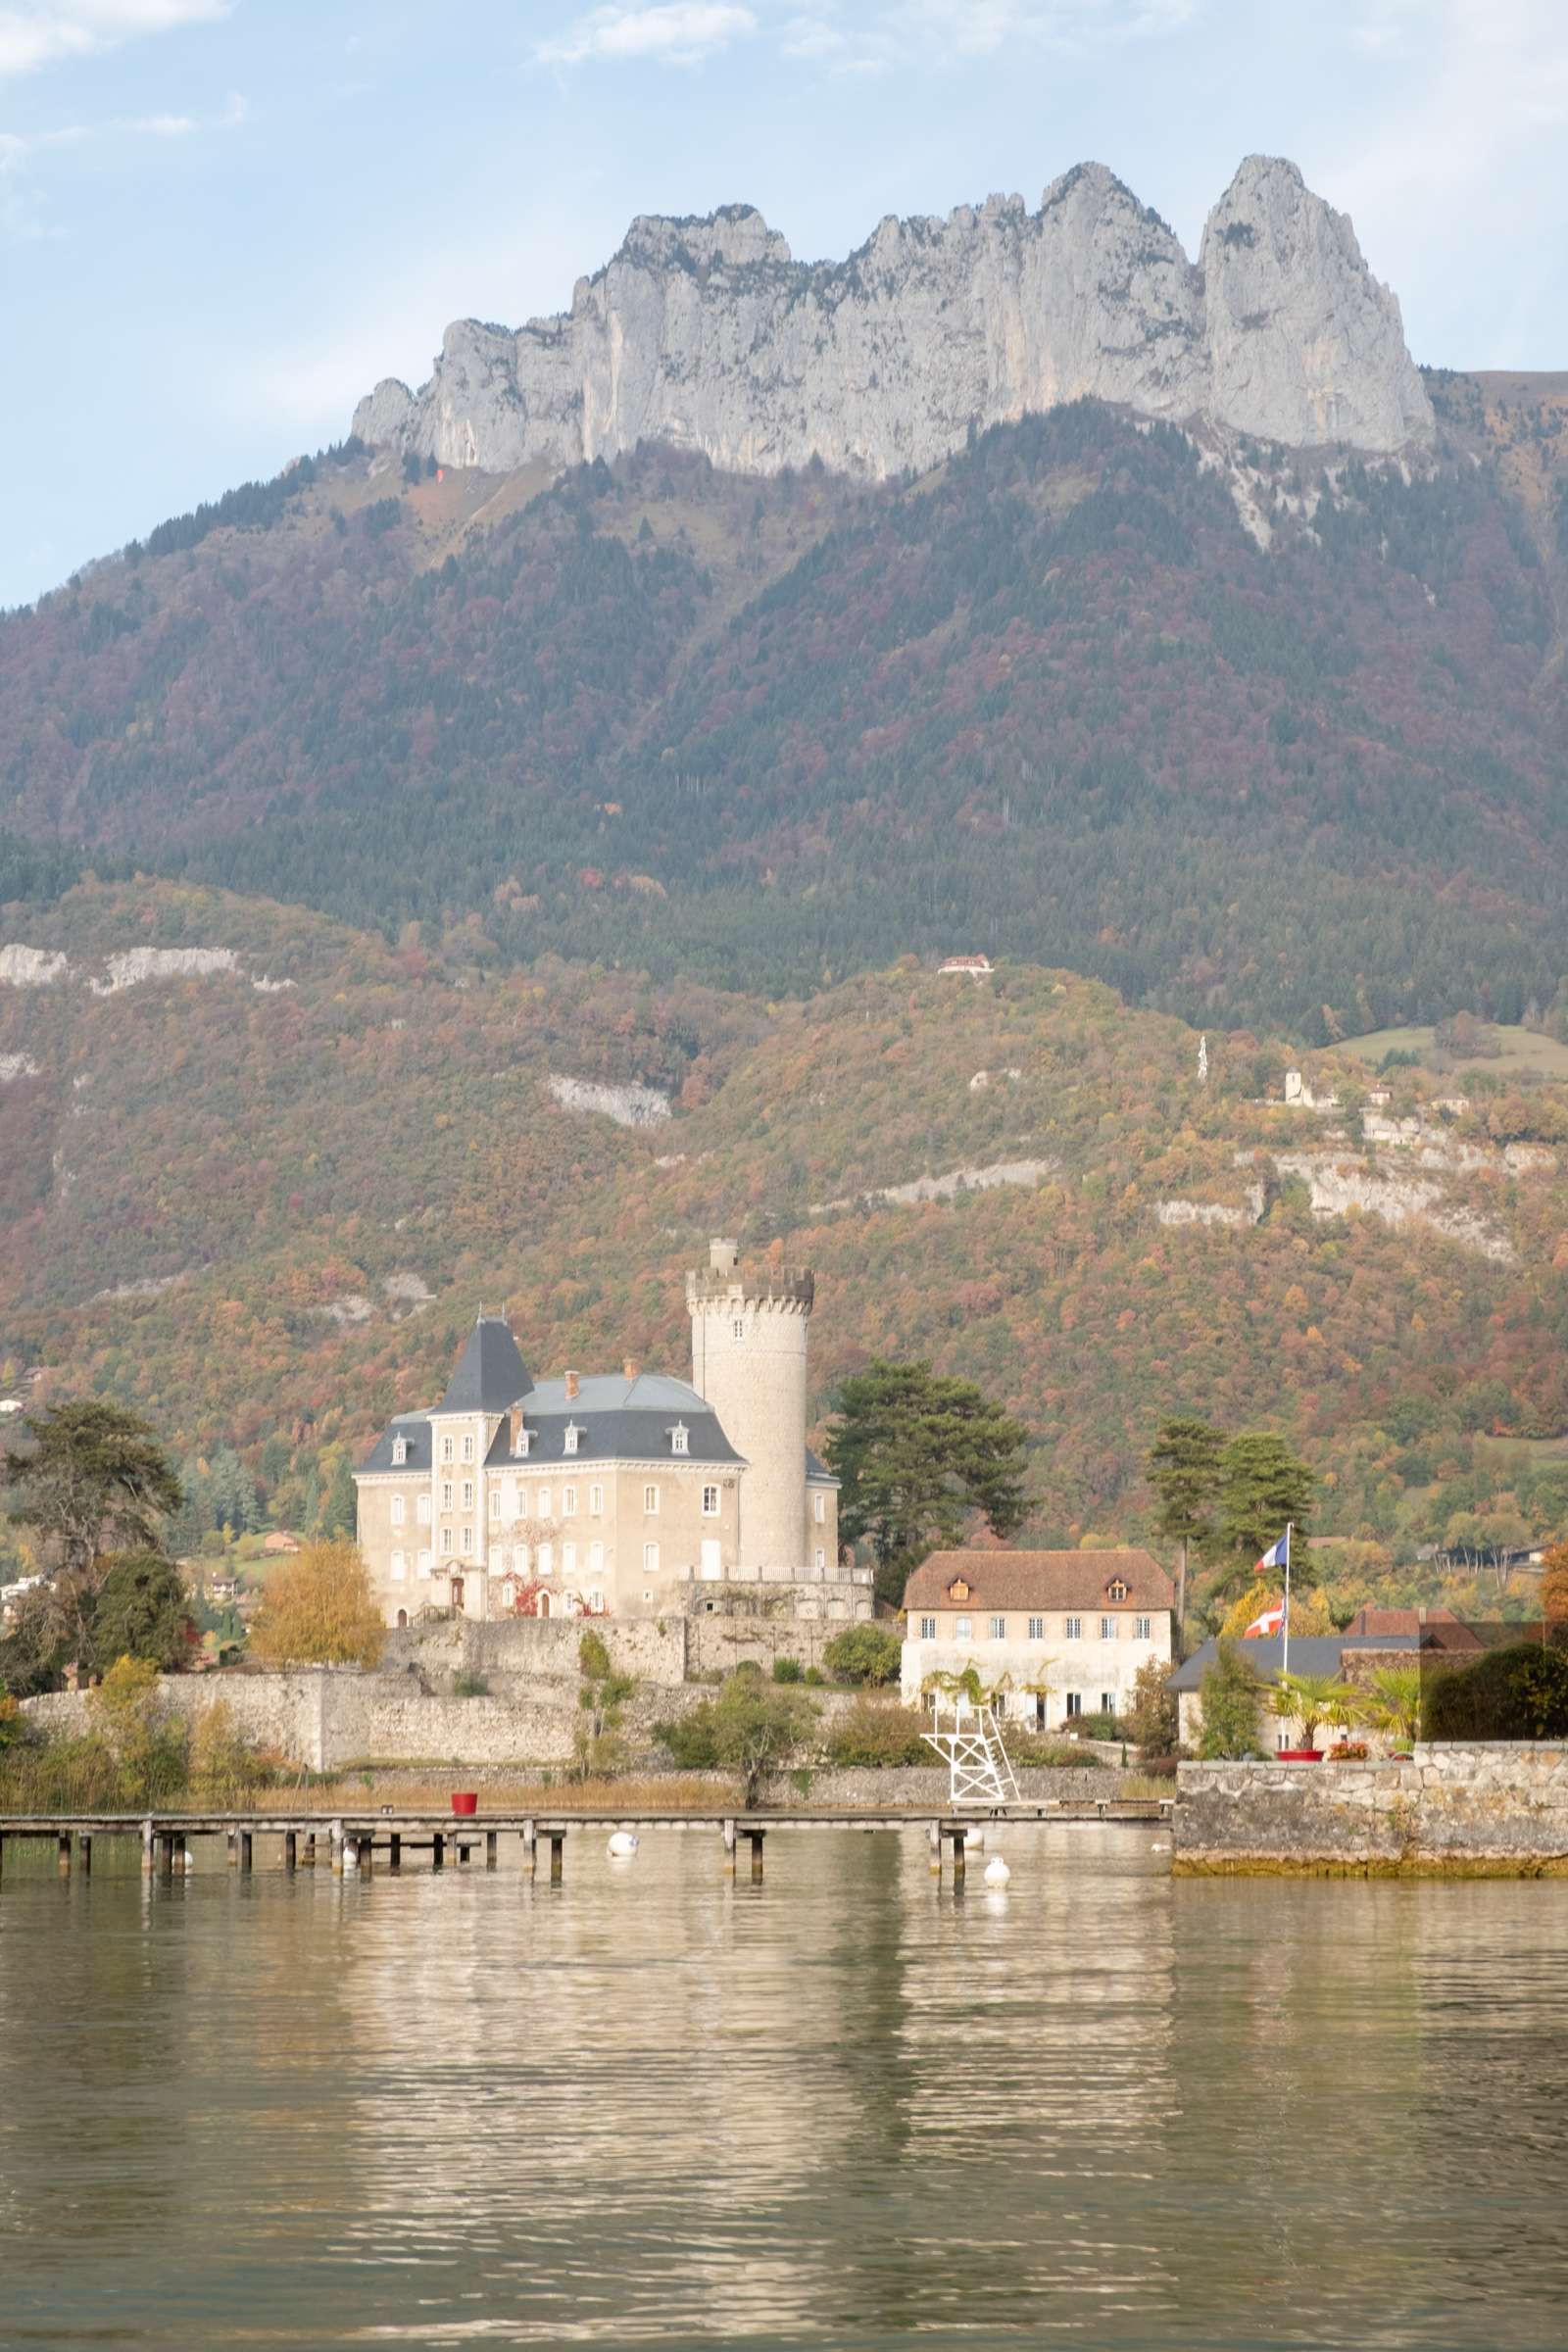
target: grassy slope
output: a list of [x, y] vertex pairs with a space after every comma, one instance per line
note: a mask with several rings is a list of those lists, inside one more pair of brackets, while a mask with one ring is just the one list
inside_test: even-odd
[[[1500, 1026], [1497, 1032], [1501, 1050], [1498, 1055], [1469, 1060], [1446, 1060], [1444, 1066], [1452, 1074], [1494, 1070], [1504, 1072], [1534, 1070], [1556, 1080], [1568, 1080], [1568, 1044], [1513, 1024]], [[1435, 1043], [1433, 1026], [1388, 1028], [1345, 1041], [1345, 1050], [1375, 1067], [1390, 1052], [1413, 1053], [1424, 1057], [1433, 1054]]]

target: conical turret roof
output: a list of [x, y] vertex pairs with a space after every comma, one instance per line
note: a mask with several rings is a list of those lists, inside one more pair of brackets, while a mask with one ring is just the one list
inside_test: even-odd
[[471, 1412], [502, 1413], [533, 1387], [533, 1382], [505, 1319], [480, 1315], [471, 1332], [437, 1411], [441, 1413]]

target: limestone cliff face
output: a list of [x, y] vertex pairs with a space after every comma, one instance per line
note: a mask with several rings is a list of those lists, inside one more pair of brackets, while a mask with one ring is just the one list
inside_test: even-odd
[[609, 265], [577, 285], [569, 314], [510, 330], [466, 320], [448, 328], [432, 378], [417, 394], [389, 378], [359, 404], [353, 429], [370, 443], [495, 470], [611, 457], [647, 439], [700, 450], [725, 469], [769, 471], [810, 461], [877, 477], [937, 463], [980, 427], [1089, 395], [1169, 421], [1208, 423], [1301, 448], [1340, 441], [1365, 452], [1392, 452], [1432, 438], [1433, 413], [1403, 341], [1396, 299], [1366, 270], [1349, 220], [1314, 196], [1289, 162], [1248, 158], [1207, 223], [1196, 268], [1169, 228], [1102, 166], [1082, 165], [1054, 182], [1033, 215], [1016, 196], [959, 208], [946, 219], [887, 220], [844, 264], [801, 265], [754, 209], [731, 206], [705, 220], [638, 219]]

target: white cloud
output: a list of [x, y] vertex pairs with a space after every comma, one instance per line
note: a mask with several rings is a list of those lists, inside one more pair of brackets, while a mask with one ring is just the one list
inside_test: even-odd
[[873, 63], [882, 67], [942, 65], [953, 60], [994, 57], [1011, 48], [1076, 54], [1178, 31], [1194, 22], [1200, 0], [881, 0], [881, 5], [845, 10], [832, 0], [820, 0], [816, 8], [797, 9], [781, 26], [781, 46], [788, 57], [843, 68]]
[[564, 66], [591, 62], [635, 62], [648, 60], [680, 65], [692, 65], [760, 29], [753, 10], [729, 0], [661, 0], [657, 6], [616, 5], [600, 7], [580, 18], [562, 34], [535, 45], [535, 63]]
[[0, 76], [27, 74], [55, 64], [87, 57], [138, 37], [219, 20], [228, 13], [231, 0], [13, 0], [11, 5], [0, 5]]

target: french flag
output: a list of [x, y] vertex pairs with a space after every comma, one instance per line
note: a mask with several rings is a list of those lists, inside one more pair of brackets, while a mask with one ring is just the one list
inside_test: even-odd
[[1290, 1549], [1289, 1533], [1287, 1532], [1257, 1561], [1254, 1573], [1261, 1574], [1272, 1568], [1288, 1568], [1290, 1561]]

